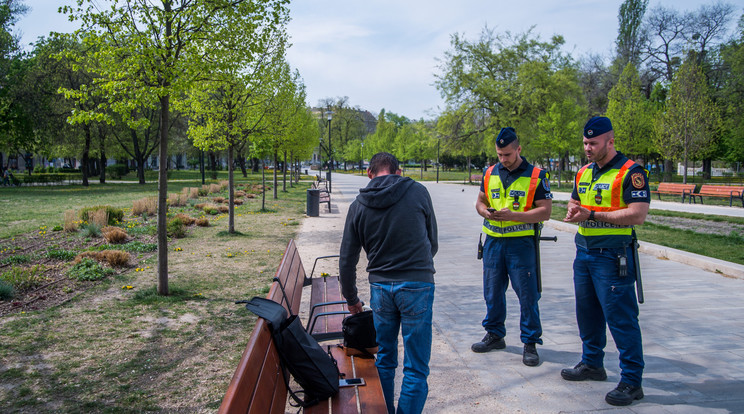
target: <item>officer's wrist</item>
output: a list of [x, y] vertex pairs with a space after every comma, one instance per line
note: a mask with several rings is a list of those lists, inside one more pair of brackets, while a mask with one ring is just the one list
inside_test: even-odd
[[596, 221], [595, 215], [595, 211], [594, 210], [590, 210], [589, 219], [590, 220]]

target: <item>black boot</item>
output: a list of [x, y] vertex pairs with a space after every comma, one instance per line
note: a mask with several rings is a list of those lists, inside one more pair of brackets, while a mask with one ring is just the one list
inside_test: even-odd
[[494, 349], [504, 349], [506, 346], [505, 342], [503, 338], [491, 333], [487, 333], [481, 342], [474, 343], [471, 347], [472, 352], [481, 353], [488, 352]]
[[633, 386], [626, 383], [620, 382], [616, 388], [608, 393], [605, 399], [607, 403], [617, 406], [623, 406], [630, 405], [635, 400], [641, 400], [644, 396], [643, 391], [641, 386]]
[[560, 372], [563, 379], [571, 381], [581, 381], [589, 379], [596, 381], [604, 381], [607, 377], [605, 369], [602, 367], [592, 367], [581, 362], [572, 369], [564, 369]]
[[529, 343], [524, 345], [523, 356], [523, 363], [528, 366], [537, 366], [539, 363], [539, 356], [536, 350], [536, 343]]

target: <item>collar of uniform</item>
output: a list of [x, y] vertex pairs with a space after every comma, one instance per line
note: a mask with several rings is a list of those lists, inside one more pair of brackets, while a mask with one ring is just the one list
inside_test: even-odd
[[519, 174], [523, 173], [527, 169], [528, 163], [525, 157], [523, 156], [519, 156], [522, 160], [522, 161], [519, 166], [515, 169], [516, 170], [510, 171], [504, 167], [501, 163], [498, 163], [497, 166], [499, 174], [503, 173], [508, 175]]
[[605, 172], [612, 169], [616, 168], [617, 164], [618, 164], [626, 158], [622, 153], [618, 151], [615, 157], [601, 168], [597, 168], [597, 164], [593, 162], [592, 168], [593, 172], [592, 177], [595, 178], [601, 175]]

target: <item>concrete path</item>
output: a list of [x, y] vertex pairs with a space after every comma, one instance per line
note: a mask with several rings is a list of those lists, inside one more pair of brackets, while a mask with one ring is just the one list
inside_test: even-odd
[[[475, 257], [481, 221], [474, 208], [478, 187], [449, 183], [424, 183], [431, 193], [439, 225], [440, 249], [434, 261], [437, 270], [434, 318], [434, 337], [427, 413], [574, 413], [603, 411], [622, 413], [744, 413], [744, 279], [703, 270], [699, 267], [658, 256], [651, 245], [643, 246], [655, 254], [641, 254], [646, 302], [640, 305], [646, 367], [644, 378], [645, 399], [623, 409], [604, 403], [604, 397], [619, 381], [618, 354], [610, 336], [606, 350], [605, 366], [609, 377], [606, 382], [568, 382], [561, 379], [559, 370], [579, 363], [581, 356], [581, 344], [575, 318], [572, 273], [574, 228], [551, 220], [544, 231], [545, 236], [558, 236], [558, 242], [542, 242], [543, 295], [540, 302], [544, 345], [538, 348], [542, 363], [536, 367], [527, 367], [521, 363], [522, 345], [519, 340], [519, 303], [512, 289], [508, 290], [507, 349], [483, 354], [470, 352], [470, 345], [485, 335], [480, 323], [486, 310], [482, 294], [482, 263]], [[367, 177], [333, 174], [332, 213], [321, 207], [320, 217], [308, 217], [304, 221], [297, 240], [304, 262], [310, 268], [314, 257], [337, 253], [348, 205], [368, 181]], [[691, 205], [680, 205], [694, 211], [721, 214], [718, 209], [737, 215], [742, 208]], [[653, 203], [651, 208], [680, 207], [679, 203]], [[365, 296], [366, 280], [361, 280], [359, 286], [362, 300], [369, 301]], [[744, 266], [728, 264], [733, 271], [744, 271]], [[365, 275], [360, 264], [360, 279]]]

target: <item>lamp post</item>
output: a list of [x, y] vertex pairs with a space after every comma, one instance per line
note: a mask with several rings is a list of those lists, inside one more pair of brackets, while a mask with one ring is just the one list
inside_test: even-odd
[[328, 182], [328, 187], [329, 193], [332, 193], [332, 177], [331, 173], [333, 166], [332, 150], [331, 131], [332, 111], [329, 110], [325, 112], [328, 122], [328, 156], [329, 160], [328, 177], [327, 176]]

